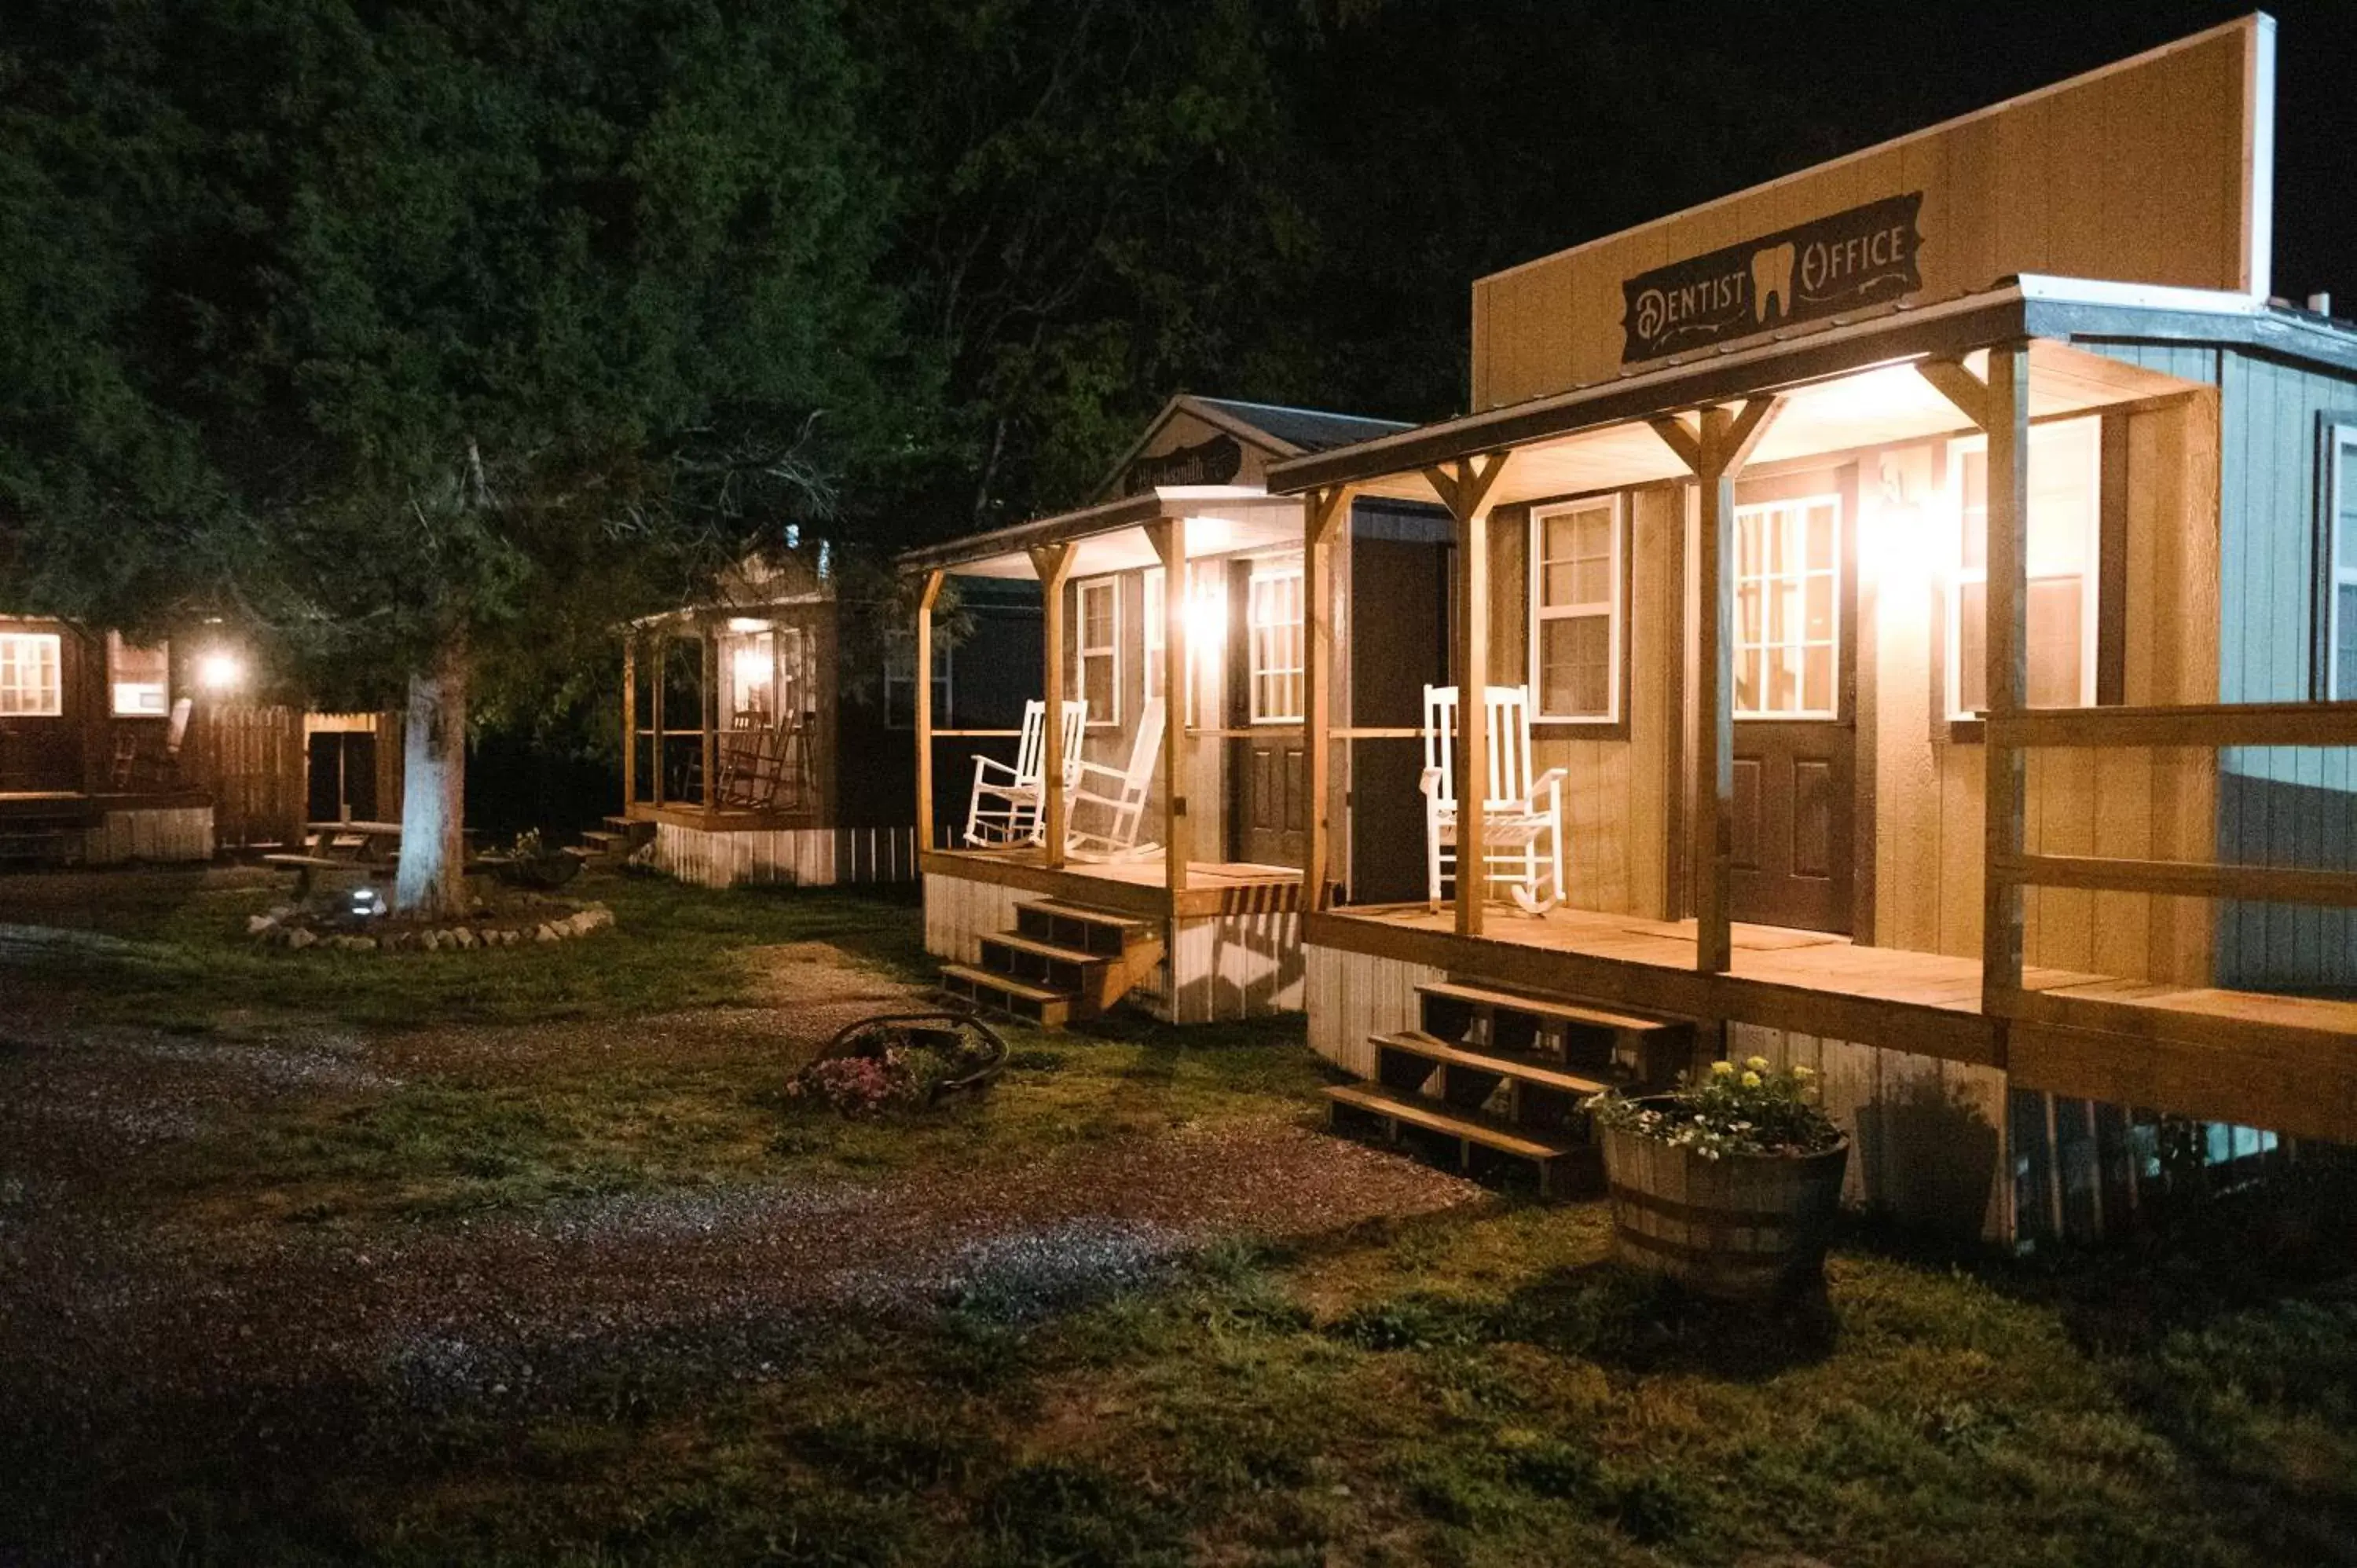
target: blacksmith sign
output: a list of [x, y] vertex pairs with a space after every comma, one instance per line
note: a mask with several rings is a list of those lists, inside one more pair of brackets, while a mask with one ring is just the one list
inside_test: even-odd
[[1624, 281], [1624, 364], [1699, 348], [1902, 296], [1921, 287], [1916, 259], [1921, 241], [1917, 225], [1923, 193], [1917, 191], [1855, 207], [1770, 234], [1649, 271]]
[[1137, 457], [1125, 474], [1125, 493], [1134, 496], [1159, 487], [1209, 486], [1227, 484], [1235, 478], [1243, 465], [1243, 451], [1232, 436], [1220, 435], [1199, 444], [1179, 447], [1166, 453]]

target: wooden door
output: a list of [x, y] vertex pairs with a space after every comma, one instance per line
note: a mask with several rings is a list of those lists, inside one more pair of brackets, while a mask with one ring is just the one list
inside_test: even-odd
[[1732, 570], [1735, 577], [1735, 734], [1730, 890], [1732, 918], [1742, 922], [1840, 932], [1851, 929], [1856, 794], [1854, 689], [1854, 577], [1846, 539], [1848, 509], [1838, 489], [1738, 505]]
[[1235, 859], [1266, 865], [1300, 865], [1305, 858], [1308, 806], [1303, 704], [1303, 561], [1298, 553], [1233, 564], [1231, 573], [1232, 723], [1243, 737], [1234, 743], [1232, 774], [1232, 853]]

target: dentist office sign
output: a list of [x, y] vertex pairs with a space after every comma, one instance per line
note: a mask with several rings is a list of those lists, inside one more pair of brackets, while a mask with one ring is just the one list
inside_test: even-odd
[[1921, 287], [1916, 258], [1922, 240], [1916, 227], [1923, 195], [1918, 191], [1855, 207], [1771, 234], [1645, 272], [1624, 281], [1624, 365], [1715, 344], [1903, 296]]

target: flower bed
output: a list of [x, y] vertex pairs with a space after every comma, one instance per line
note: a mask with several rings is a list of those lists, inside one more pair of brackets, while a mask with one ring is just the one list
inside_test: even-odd
[[823, 1105], [845, 1116], [867, 1116], [931, 1105], [949, 1094], [985, 1089], [1005, 1065], [1006, 1047], [994, 1030], [969, 1015], [944, 1013], [883, 1016], [861, 1021], [840, 1032], [819, 1057], [790, 1080], [785, 1090], [790, 1099]]
[[347, 894], [326, 905], [285, 905], [248, 919], [247, 933], [266, 948], [287, 952], [312, 950], [370, 952], [460, 950], [556, 942], [586, 936], [614, 924], [612, 912], [606, 906], [516, 893], [474, 903], [465, 917], [452, 920], [415, 921], [382, 911], [382, 903]]
[[1776, 1069], [1766, 1058], [1754, 1056], [1740, 1065], [1724, 1060], [1714, 1063], [1706, 1075], [1686, 1077], [1674, 1093], [1630, 1100], [1610, 1090], [1592, 1099], [1587, 1106], [1597, 1125], [1615, 1128], [1689, 1150], [1701, 1158], [1717, 1160], [1729, 1155], [1807, 1155], [1834, 1148], [1844, 1136], [1813, 1101], [1813, 1072], [1803, 1065]]

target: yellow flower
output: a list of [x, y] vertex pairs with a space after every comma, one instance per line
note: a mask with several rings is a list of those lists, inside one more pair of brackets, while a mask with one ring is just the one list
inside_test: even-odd
[[1747, 1089], [1756, 1089], [1761, 1086], [1762, 1079], [1758, 1072], [1746, 1070], [1739, 1080], [1742, 1086]]
[[1805, 1080], [1815, 1076], [1814, 1070], [1803, 1065], [1796, 1065], [1792, 1069], [1792, 1076], [1797, 1079]]
[[1770, 1063], [1763, 1057], [1755, 1055], [1748, 1058], [1744, 1065], [1756, 1072], [1764, 1072], [1770, 1069]]
[[1734, 1063], [1725, 1060], [1717, 1060], [1711, 1063], [1711, 1071], [1716, 1076], [1723, 1077], [1730, 1075], [1735, 1071]]

